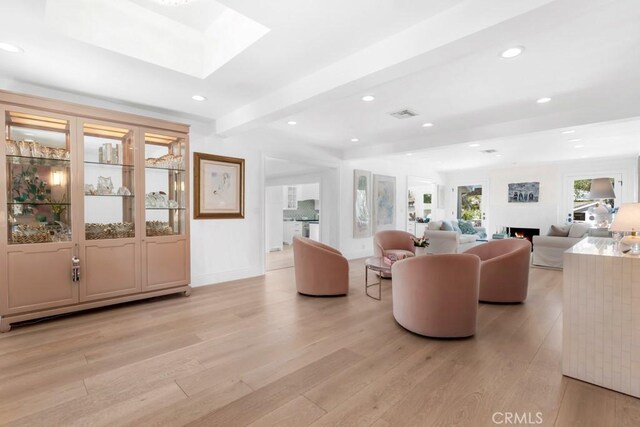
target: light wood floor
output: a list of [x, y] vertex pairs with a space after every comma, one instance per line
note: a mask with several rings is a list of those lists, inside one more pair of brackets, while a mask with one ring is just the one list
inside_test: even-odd
[[563, 377], [560, 372], [561, 348], [561, 272], [532, 268], [530, 297], [524, 305], [480, 305], [477, 337], [464, 340], [433, 340], [411, 334], [393, 322], [389, 281], [384, 284], [381, 303], [364, 296], [362, 260], [351, 264], [351, 294], [341, 298], [313, 298], [296, 295], [292, 269], [280, 269], [258, 278], [195, 289], [191, 297], [169, 297], [66, 317], [18, 328], [0, 336], [0, 423], [27, 426], [46, 425], [200, 425], [204, 426], [343, 425], [403, 426], [492, 425], [492, 415], [497, 411], [530, 415], [532, 422], [540, 411], [544, 425], [577, 426], [636, 426], [640, 424], [640, 400]]
[[266, 254], [266, 272], [284, 268], [288, 268], [293, 267], [294, 263], [293, 250], [293, 245], [283, 245], [283, 251], [278, 251], [270, 252]]

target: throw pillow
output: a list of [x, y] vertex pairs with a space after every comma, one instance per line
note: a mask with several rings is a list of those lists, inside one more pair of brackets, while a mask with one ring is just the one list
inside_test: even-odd
[[567, 237], [568, 237], [571, 226], [561, 226], [551, 225], [551, 226], [546, 236]]
[[579, 238], [581, 238], [585, 236], [588, 232], [590, 227], [588, 225], [575, 223], [573, 225], [572, 223], [570, 230], [568, 234], [568, 237]]
[[462, 234], [462, 232], [459, 226], [459, 222], [456, 220], [452, 220], [451, 223], [452, 226], [454, 231], [459, 232], [457, 233]]
[[450, 222], [448, 221], [442, 221], [442, 225], [441, 230], [448, 231], [454, 231], [454, 230]]
[[440, 230], [442, 226], [442, 222], [440, 221], [430, 221], [427, 225], [427, 229], [430, 230]]
[[473, 226], [474, 225], [470, 222], [461, 220], [460, 222], [459, 220], [459, 226], [461, 230], [462, 234], [477, 234], [477, 232]]

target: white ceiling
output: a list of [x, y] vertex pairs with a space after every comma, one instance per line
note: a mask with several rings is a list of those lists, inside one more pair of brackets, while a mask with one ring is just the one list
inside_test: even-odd
[[[214, 119], [329, 64], [422, 20], [461, 0], [438, 0], [417, 3], [388, 0], [322, 0], [284, 0], [259, 2], [254, 0], [222, 0], [218, 2], [270, 29], [267, 34], [206, 79], [200, 79], [67, 37], [61, 27], [50, 29], [45, 23], [47, 0], [22, 0], [18, 1], [0, 1], [0, 16], [4, 17], [0, 31], [0, 40], [18, 45], [25, 50], [25, 54], [9, 56], [0, 52], [0, 76], [47, 87], [210, 119]], [[194, 93], [208, 97], [208, 102], [196, 103], [190, 98]], [[178, 14], [175, 19], [194, 25], [205, 25]], [[135, 2], [152, 8], [151, 2], [141, 0]], [[196, 0], [196, 3], [211, 3], [213, 0]], [[104, 22], [105, 27], [117, 25], [113, 22]], [[128, 0], [109, 0], [120, 4]]]
[[[46, 26], [46, 0], [0, 1], [0, 40], [24, 47], [26, 53], [15, 55], [0, 52], [0, 81], [14, 81], [101, 98], [214, 122], [220, 135], [273, 135], [323, 148], [346, 159], [393, 156], [424, 152], [444, 170], [544, 159], [561, 160], [591, 156], [638, 155], [638, 129], [635, 118], [640, 117], [640, 54], [640, 2], [633, 0], [435, 0], [427, 2], [400, 2], [396, 0], [288, 0], [268, 1], [242, 0], [198, 0], [184, 8], [166, 8], [148, 0], [112, 0], [106, 2], [152, 13], [199, 32], [206, 32], [226, 8], [270, 30], [204, 79], [170, 69], [167, 64], [117, 52], [72, 37], [61, 21], [53, 28]], [[565, 148], [558, 131], [569, 127], [579, 129], [588, 146], [583, 149]], [[465, 145], [474, 141], [499, 147], [504, 157], [479, 157]], [[515, 44], [527, 47], [522, 56], [508, 60], [498, 57], [502, 50]], [[387, 113], [407, 107], [419, 112], [418, 117], [402, 120], [392, 118]], [[89, 0], [48, 0], [59, 7]], [[535, 100], [546, 95], [554, 98], [549, 104], [535, 104]], [[359, 99], [366, 94], [375, 94], [376, 100], [366, 104]], [[194, 93], [209, 97], [201, 103], [190, 100]], [[192, 47], [184, 47], [186, 56], [202, 54]], [[101, 28], [88, 36], [110, 38]], [[434, 122], [432, 128], [422, 128], [423, 122]], [[115, 25], [111, 22], [104, 22], [105, 29]]]
[[265, 160], [265, 178], [270, 179], [282, 177], [290, 177], [320, 173], [328, 169], [325, 167], [290, 160], [267, 157]]
[[[578, 159], [595, 159], [611, 157], [632, 157], [640, 155], [640, 119], [593, 124], [545, 131], [511, 137], [457, 144], [417, 151], [413, 151], [390, 157], [396, 161], [426, 165], [435, 170], [445, 172], [478, 168], [533, 165], [543, 163], [568, 161]], [[485, 150], [496, 150], [496, 153], [484, 153]]]

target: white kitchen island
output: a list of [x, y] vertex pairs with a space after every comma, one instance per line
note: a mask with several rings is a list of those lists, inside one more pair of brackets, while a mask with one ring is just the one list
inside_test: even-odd
[[611, 238], [587, 237], [565, 252], [564, 258], [563, 307], [563, 374], [587, 382], [640, 398], [640, 257], [624, 254]]

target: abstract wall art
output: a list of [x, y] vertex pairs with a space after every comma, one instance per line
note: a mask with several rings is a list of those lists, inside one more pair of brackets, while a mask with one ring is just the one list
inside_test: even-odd
[[244, 218], [244, 159], [234, 158], [194, 152], [194, 219]]
[[396, 224], [396, 178], [392, 176], [378, 175], [373, 175], [373, 204], [374, 232], [383, 230], [394, 229]]
[[362, 170], [354, 170], [354, 202], [353, 225], [353, 238], [365, 238], [372, 236], [372, 218], [371, 214], [372, 202], [372, 193], [371, 172]]

